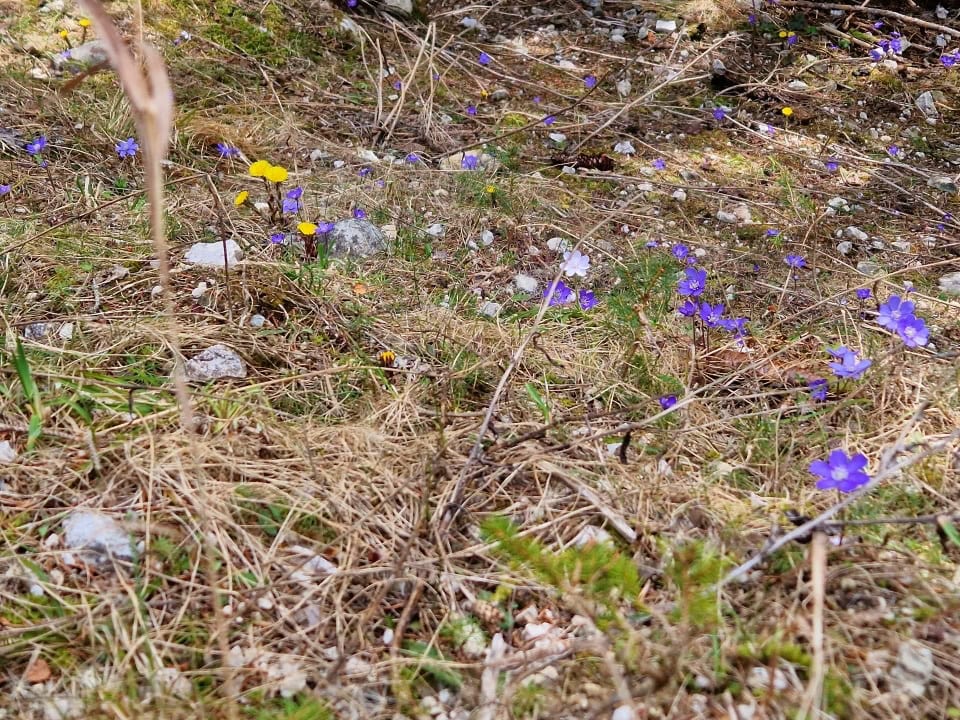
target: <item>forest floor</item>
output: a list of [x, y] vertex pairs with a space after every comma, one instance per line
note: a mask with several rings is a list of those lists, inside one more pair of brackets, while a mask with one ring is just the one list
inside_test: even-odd
[[[0, 1], [0, 290], [4, 336], [0, 360], [0, 718], [614, 718], [960, 718], [960, 391], [960, 250], [956, 177], [960, 160], [960, 17], [931, 9], [900, 18], [891, 2], [855, 12], [784, 0], [756, 10], [731, 2], [575, 3], [430, 3], [410, 19], [322, 2], [152, 0], [142, 11], [122, 0], [108, 6], [123, 37], [160, 48], [175, 95], [174, 131], [164, 173], [172, 316], [166, 310], [147, 203], [142, 142], [114, 71], [83, 73], [81, 45], [100, 36], [72, 3]], [[382, 228], [387, 248], [369, 257], [334, 258], [324, 223], [351, 219]], [[235, 356], [232, 377], [189, 383], [189, 419], [175, 394], [175, 367], [216, 345]], [[226, 271], [187, 260], [194, 244], [234, 242], [243, 253]], [[777, 539], [823, 511], [834, 516], [793, 543]]]

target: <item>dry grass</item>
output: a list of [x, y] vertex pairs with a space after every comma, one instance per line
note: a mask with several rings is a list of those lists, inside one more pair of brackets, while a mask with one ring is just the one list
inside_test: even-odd
[[[922, 452], [960, 427], [956, 367], [960, 306], [936, 288], [938, 274], [956, 268], [955, 225], [935, 226], [957, 201], [926, 186], [957, 132], [948, 122], [925, 127], [905, 163], [883, 163], [883, 151], [910, 123], [898, 115], [922, 89], [942, 89], [945, 108], [957, 99], [954, 75], [921, 66], [930, 57], [912, 53], [904, 76], [855, 75], [846, 54], [804, 36], [804, 49], [829, 59], [804, 77], [817, 95], [786, 88], [806, 62], [745, 31], [725, 39], [711, 25], [702, 39], [660, 37], [621, 48], [561, 25], [580, 13], [566, 6], [552, 17], [601, 86], [584, 98], [581, 72], [556, 69], [546, 20], [504, 5], [468, 10], [430, 7], [437, 29], [363, 13], [364, 43], [336, 29], [341, 12], [290, 4], [206, 6], [174, 1], [149, 9], [143, 34], [163, 49], [178, 102], [166, 190], [177, 342], [187, 358], [217, 342], [235, 349], [249, 365], [246, 379], [190, 387], [197, 432], [181, 430], [170, 376], [174, 354], [155, 287], [141, 168], [112, 152], [134, 127], [112, 73], [93, 74], [67, 96], [55, 92], [68, 76], [32, 77], [27, 41], [44, 54], [59, 50], [58, 27], [80, 34], [72, 9], [64, 19], [30, 9], [5, 22], [0, 83], [13, 135], [50, 138], [49, 175], [13, 146], [0, 146], [0, 181], [14, 187], [0, 202], [0, 288], [7, 341], [0, 378], [0, 433], [19, 453], [0, 475], [0, 706], [13, 717], [52, 717], [50, 707], [89, 717], [418, 718], [437, 697], [450, 718], [600, 718], [627, 704], [641, 717], [954, 717], [960, 710], [957, 550], [926, 525], [851, 526], [812, 576], [805, 544], [785, 547], [741, 581], [718, 587], [719, 574], [764, 548], [791, 510], [813, 515], [836, 500], [815, 488], [806, 467], [837, 445], [866, 454], [875, 470], [884, 451]], [[261, 158], [289, 166], [312, 218], [342, 218], [358, 207], [399, 233], [388, 256], [347, 263], [310, 264], [266, 241], [271, 229], [249, 209], [232, 207], [238, 190], [262, 194], [243, 161]], [[715, 334], [709, 351], [695, 346], [674, 313], [676, 265], [665, 248], [680, 242], [703, 251], [712, 295], [751, 319], [746, 352]], [[848, 520], [958, 512], [957, 444], [920, 461], [852, 507]], [[592, 311], [548, 309], [513, 289], [519, 271], [547, 285], [558, 271], [549, 237], [567, 237], [592, 257], [589, 285], [603, 301]], [[134, 562], [99, 568], [65, 560], [61, 522], [79, 508], [99, 510], [120, 522], [139, 547]], [[901, 290], [908, 279], [937, 348], [908, 350], [862, 315], [851, 289], [868, 285], [881, 299]], [[600, 526], [638, 574], [636, 597], [608, 597], [585, 571], [599, 546], [587, 544], [576, 573], [550, 576]], [[608, 172], [561, 173], [546, 133], [557, 131], [588, 152], [629, 137], [639, 153]], [[827, 374], [824, 347], [844, 343], [875, 361], [863, 380], [833, 388], [828, 403], [811, 402], [805, 380]], [[835, 249], [835, 233], [853, 223], [886, 240], [877, 277], [867, 277]], [[241, 243], [246, 259], [226, 276], [179, 263], [189, 244], [222, 237]], [[928, 649], [934, 666], [919, 698], [898, 692], [897, 653], [914, 645]], [[443, 155], [488, 139], [502, 162], [494, 172], [441, 169]], [[509, 517], [535, 554], [522, 563], [491, 541], [493, 517]], [[42, 414], [42, 434], [30, 441], [32, 405], [13, 365], [16, 338], [22, 339]], [[715, 56], [744, 78], [745, 93], [717, 96], [705, 81]], [[491, 31], [525, 36], [529, 53], [463, 32], [464, 14], [481, 18]], [[364, 180], [357, 149], [417, 154], [422, 163], [378, 163]], [[736, 227], [716, 222], [716, 211], [739, 202], [748, 204], [758, 224]], [[835, 194], [864, 207], [851, 217], [822, 213]], [[813, 268], [789, 282], [782, 256], [802, 253]], [[625, 112], [614, 86], [628, 71], [638, 103]], [[112, 4], [123, 32], [135, 33], [132, 7]], [[217, 160], [214, 144], [239, 146], [245, 159]], [[721, 125], [709, 115], [713, 102], [737, 107]], [[498, 631], [507, 644], [501, 661], [485, 654]], [[467, 249], [486, 228], [497, 232], [490, 248]], [[500, 86], [511, 91], [506, 103], [480, 97]], [[658, 397], [679, 395], [675, 410], [661, 413]], [[50, 334], [23, 339], [36, 322], [49, 323]], [[893, 139], [872, 138], [859, 112]], [[486, 300], [503, 305], [496, 319], [479, 312]], [[481, 48], [495, 57], [489, 69], [476, 69]], [[395, 368], [377, 361], [384, 349], [399, 356]], [[558, 635], [536, 644], [534, 633], [552, 626]], [[447, 226], [441, 238], [422, 232], [436, 221]], [[913, 243], [909, 254], [890, 248], [901, 237]], [[56, 334], [65, 321], [75, 325], [69, 341]], [[840, 158], [835, 175], [816, 159]], [[379, 57], [393, 73], [378, 83]], [[181, 26], [194, 38], [171, 45]], [[472, 454], [485, 416], [490, 429]], [[820, 115], [832, 107], [845, 125]], [[756, 122], [778, 126], [772, 138]]]

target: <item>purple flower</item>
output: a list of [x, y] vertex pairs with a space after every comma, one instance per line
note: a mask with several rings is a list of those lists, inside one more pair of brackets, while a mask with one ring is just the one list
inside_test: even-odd
[[794, 269], [798, 269], [806, 267], [806, 263], [804, 257], [794, 254], [789, 254], [785, 256], [784, 261], [789, 267]]
[[812, 399], [819, 402], [825, 401], [827, 397], [828, 384], [826, 379], [815, 379], [809, 382], [808, 387]]
[[666, 169], [666, 161], [662, 158], [656, 158], [652, 163], [652, 167], [658, 170], [662, 170]]
[[660, 405], [663, 410], [668, 410], [672, 407], [677, 404], [677, 397], [674, 395], [668, 395], [659, 398], [658, 401]]
[[698, 307], [696, 303], [689, 299], [688, 299], [678, 307], [677, 312], [684, 317], [692, 317], [696, 315], [698, 311]]
[[795, 45], [798, 41], [798, 36], [792, 33], [788, 36], [787, 40], [787, 44], [790, 46]]
[[960, 59], [960, 54], [956, 52], [941, 55], [940, 61], [945, 68], [950, 68], [957, 64]]
[[239, 148], [230, 145], [224, 142], [217, 142], [216, 148], [221, 158], [234, 158], [239, 157], [240, 153]]
[[139, 145], [133, 137], [127, 139], [119, 142], [115, 145], [115, 149], [120, 159], [130, 157], [134, 157], [139, 149]]
[[419, 156], [415, 153], [411, 152], [406, 156], [405, 160], [407, 163], [414, 164], [419, 162]]
[[748, 23], [751, 25], [756, 25], [757, 23], [757, 16], [756, 14], [752, 12], [748, 14]]
[[589, 290], [581, 289], [578, 294], [579, 303], [582, 310], [587, 311], [598, 305], [599, 301], [596, 297], [594, 292]]
[[335, 225], [333, 222], [327, 221], [322, 222], [318, 223], [316, 233], [314, 234], [326, 234], [330, 232], [334, 229]]
[[362, 167], [358, 172], [359, 177], [364, 178], [368, 176], [372, 173], [372, 169], [369, 167]]
[[906, 346], [911, 348], [926, 345], [929, 338], [929, 332], [923, 319], [915, 315], [909, 315], [902, 318], [897, 327], [897, 333], [903, 341]]
[[899, 32], [891, 32], [891, 39], [889, 42], [889, 46], [892, 51], [897, 55], [902, 54], [903, 49], [902, 40]]
[[871, 295], [871, 290], [868, 288], [860, 288], [856, 290], [856, 296], [858, 300], [863, 301], [869, 299]]
[[571, 251], [566, 251], [562, 254], [564, 259], [559, 268], [569, 277], [578, 276], [585, 278], [590, 267], [590, 262], [589, 257], [575, 249]]
[[675, 244], [671, 249], [671, 254], [679, 261], [684, 261], [689, 255], [689, 249], [686, 245], [682, 244]]
[[746, 326], [747, 318], [743, 317], [738, 317], [736, 318], [721, 318], [719, 321], [719, 326], [724, 330], [733, 334], [741, 338], [746, 335]]
[[780, 234], [780, 230], [776, 228], [768, 228], [765, 233], [767, 237], [778, 237]]
[[882, 48], [877, 47], [870, 50], [869, 56], [873, 61], [878, 62], [884, 58], [886, 53]]
[[461, 162], [461, 167], [466, 170], [475, 170], [479, 165], [479, 158], [475, 155], [464, 155]]
[[648, 249], [653, 249], [658, 247], [659, 245], [658, 241], [654, 240], [649, 240], [645, 243], [645, 247]]
[[28, 153], [35, 156], [43, 152], [48, 143], [46, 137], [41, 135], [33, 141], [27, 144], [25, 148]]
[[[550, 298], [548, 305], [552, 306], [568, 304], [573, 301], [573, 290], [562, 281], [558, 281]], [[543, 297], [548, 297], [550, 289], [548, 286], [543, 293]]]
[[879, 308], [877, 323], [892, 332], [896, 332], [902, 318], [913, 315], [915, 306], [914, 302], [902, 299], [897, 295], [892, 295], [885, 304], [882, 304]]
[[7, 194], [11, 191], [12, 185], [10, 184], [0, 184], [0, 196], [3, 196]]
[[271, 234], [270, 239], [271, 244], [280, 244], [284, 243], [285, 239], [285, 234], [281, 232]]
[[892, 157], [896, 158], [900, 152], [900, 148], [896, 145], [892, 145], [887, 148], [887, 153]]
[[402, 84], [400, 80], [397, 80], [393, 82], [392, 86], [396, 91], [400, 91], [402, 87]]
[[356, 7], [358, 3], [358, 0], [347, 0], [347, 6], [352, 9]]
[[859, 379], [868, 368], [872, 365], [872, 361], [868, 359], [859, 360], [856, 352], [844, 346], [841, 346], [835, 350], [828, 349], [828, 353], [841, 362], [830, 362], [829, 366], [836, 376], [842, 378]]
[[852, 492], [870, 481], [870, 477], [863, 471], [867, 464], [867, 458], [862, 454], [848, 455], [839, 449], [831, 451], [827, 461], [819, 460], [812, 462], [809, 467], [809, 472], [819, 478], [816, 487], [822, 490], [837, 489], [845, 493]]
[[716, 107], [712, 112], [714, 119], [719, 122], [724, 120], [726, 117], [726, 111], [720, 107]]
[[540, 96], [535, 96], [532, 98], [532, 102], [535, 104], [539, 104], [541, 103], [541, 99]]
[[678, 292], [681, 296], [698, 297], [704, 292], [707, 274], [705, 270], [700, 270], [690, 267], [684, 269], [685, 277], [679, 280], [677, 287]]
[[491, 61], [491, 57], [485, 52], [481, 52], [478, 58], [478, 62], [482, 65], [485, 66], [489, 65]]
[[362, 208], [358, 207], [353, 210], [353, 217], [356, 219], [365, 219], [367, 216], [367, 214]]
[[725, 308], [723, 304], [719, 304], [712, 305], [707, 302], [701, 302], [699, 310], [700, 317], [708, 328], [716, 328], [720, 325]]
[[829, 172], [834, 172], [838, 170], [839, 166], [839, 162], [835, 159], [830, 158], [824, 164], [825, 169]]
[[589, 74], [584, 78], [584, 82], [585, 86], [588, 90], [594, 88], [597, 84], [597, 78], [593, 74]]
[[287, 198], [283, 199], [282, 208], [282, 212], [285, 214], [292, 214], [297, 213], [300, 209], [300, 205], [299, 200], [292, 198]]
[[471, 104], [469, 104], [466, 108], [466, 113], [471, 116], [475, 116], [477, 113], [477, 109], [475, 105]]
[[556, 119], [555, 115], [550, 115], [545, 117], [543, 121], [546, 126], [550, 126], [555, 123]]

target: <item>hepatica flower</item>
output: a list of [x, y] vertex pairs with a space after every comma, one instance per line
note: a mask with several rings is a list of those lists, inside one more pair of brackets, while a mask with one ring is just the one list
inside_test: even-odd
[[915, 315], [909, 315], [901, 318], [897, 328], [897, 332], [899, 336], [908, 347], [916, 347], [926, 345], [929, 339], [929, 332], [923, 319]]
[[461, 162], [461, 167], [466, 170], [471, 171], [477, 169], [479, 165], [479, 158], [475, 155], [464, 155]]
[[[548, 304], [550, 306], [565, 305], [573, 301], [573, 290], [562, 281], [558, 281], [553, 293], [550, 297]], [[548, 296], [550, 289], [548, 286], [543, 293], [544, 298]]]
[[859, 379], [872, 364], [872, 360], [868, 359], [859, 359], [858, 353], [845, 346], [841, 346], [835, 350], [827, 349], [830, 355], [838, 360], [838, 362], [830, 362], [829, 366], [836, 376], [842, 378]]
[[671, 249], [671, 254], [679, 261], [684, 261], [689, 255], [689, 249], [686, 245], [682, 244], [675, 244]]
[[955, 66], [960, 60], [960, 51], [954, 51], [954, 52], [941, 55], [940, 61], [945, 68], [951, 68]]
[[696, 315], [698, 311], [698, 306], [693, 300], [688, 299], [677, 308], [677, 312], [684, 317], [692, 317]]
[[892, 158], [897, 158], [900, 152], [900, 148], [896, 145], [892, 145], [887, 148], [887, 152]]
[[29, 143], [25, 146], [26, 151], [31, 155], [36, 156], [42, 153], [48, 144], [46, 137], [41, 135], [33, 141]]
[[139, 149], [139, 145], [133, 137], [119, 142], [115, 145], [115, 149], [120, 159], [131, 157], [134, 157]]
[[292, 214], [298, 212], [300, 209], [300, 201], [303, 191], [301, 187], [295, 187], [287, 192], [282, 204], [282, 211], [286, 214]]
[[358, 207], [353, 210], [353, 218], [360, 220], [367, 218], [367, 214], [362, 208]]
[[406, 156], [405, 161], [410, 164], [416, 164], [419, 160], [419, 156], [415, 153], [411, 152]]
[[677, 287], [678, 293], [682, 296], [686, 296], [695, 298], [700, 296], [705, 291], [706, 277], [706, 270], [700, 270], [690, 267], [684, 268], [684, 277], [679, 280]]
[[238, 148], [230, 145], [224, 142], [217, 142], [216, 148], [221, 158], [234, 158], [239, 157], [240, 152]]
[[804, 257], [794, 254], [789, 254], [785, 256], [784, 261], [789, 267], [794, 269], [798, 269], [806, 267], [806, 263]]
[[713, 305], [707, 302], [701, 302], [699, 310], [700, 318], [708, 328], [715, 328], [720, 326], [723, 318], [723, 314], [725, 309], [723, 304], [720, 303]]
[[550, 126], [555, 123], [556, 119], [555, 115], [550, 115], [545, 117], [543, 121], [546, 126]]
[[481, 52], [478, 58], [479, 63], [484, 66], [488, 66], [492, 59], [486, 52]]
[[828, 159], [824, 164], [825, 169], [829, 172], [834, 172], [838, 170], [839, 166], [839, 162], [835, 159]]
[[726, 112], [722, 107], [718, 107], [713, 109], [712, 114], [715, 120], [719, 122], [724, 120], [726, 117]]
[[598, 305], [599, 301], [596, 297], [594, 292], [589, 290], [581, 289], [578, 294], [579, 304], [582, 310], [587, 311]]
[[317, 234], [325, 235], [332, 231], [335, 227], [335, 223], [328, 221], [323, 221], [318, 224], [317, 230]]
[[869, 299], [871, 295], [871, 290], [868, 288], [860, 288], [856, 290], [856, 296], [858, 300], [863, 301]]
[[815, 379], [809, 382], [808, 387], [812, 399], [819, 402], [825, 401], [827, 397], [828, 384], [826, 379]]
[[0, 184], [0, 197], [7, 195], [10, 192], [12, 187], [11, 184]]
[[852, 492], [866, 484], [870, 481], [870, 477], [864, 470], [867, 464], [867, 458], [862, 454], [847, 455], [844, 451], [837, 449], [831, 452], [827, 460], [816, 460], [809, 465], [809, 472], [819, 478], [816, 484], [817, 488], [822, 490], [837, 489], [845, 493]]
[[652, 167], [657, 170], [666, 170], [666, 161], [662, 158], [656, 158], [652, 163]]
[[765, 233], [767, 237], [774, 238], [780, 236], [780, 230], [776, 228], [768, 228]]
[[879, 325], [893, 332], [897, 332], [901, 319], [913, 315], [915, 306], [914, 302], [907, 300], [903, 300], [899, 295], [892, 295], [888, 301], [880, 306], [877, 321]]
[[676, 405], [677, 401], [677, 397], [674, 395], [668, 395], [659, 398], [658, 401], [660, 405], [663, 410], [667, 410]]
[[584, 84], [587, 89], [592, 89], [596, 86], [598, 81], [595, 75], [589, 73], [584, 79]]
[[270, 239], [271, 244], [280, 244], [284, 243], [285, 239], [285, 234], [281, 232], [271, 234]]
[[568, 277], [580, 276], [585, 278], [590, 267], [590, 261], [588, 256], [583, 254], [577, 249], [572, 251], [565, 251], [563, 255], [564, 260], [560, 267], [564, 274]]
[[466, 108], [466, 113], [471, 116], [475, 116], [477, 113], [477, 109], [475, 105], [471, 104], [469, 104]]

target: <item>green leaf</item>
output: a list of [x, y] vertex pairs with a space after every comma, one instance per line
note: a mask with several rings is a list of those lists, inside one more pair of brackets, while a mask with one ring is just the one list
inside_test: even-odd
[[943, 532], [949, 540], [959, 547], [960, 547], [960, 532], [954, 524], [948, 518], [938, 518], [938, 523]]
[[550, 406], [546, 400], [532, 383], [526, 383], [525, 388], [528, 395], [537, 407], [541, 414], [545, 422], [550, 422]]
[[454, 690], [459, 690], [463, 683], [463, 676], [455, 670], [445, 667], [441, 663], [446, 661], [437, 649], [421, 641], [406, 641], [403, 649], [409, 654], [424, 660], [423, 670], [437, 682]]

